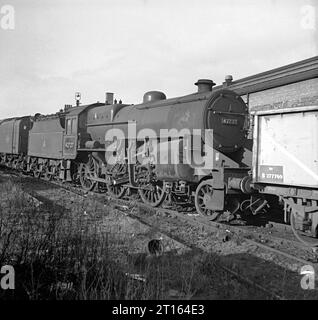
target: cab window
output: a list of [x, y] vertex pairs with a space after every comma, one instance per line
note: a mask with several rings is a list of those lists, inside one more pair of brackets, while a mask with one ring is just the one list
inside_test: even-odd
[[72, 124], [71, 119], [67, 119], [66, 124], [66, 134], [71, 134], [72, 130]]
[[72, 119], [71, 124], [71, 130], [72, 134], [75, 134], [76, 132], [76, 119], [74, 119], [76, 118]]

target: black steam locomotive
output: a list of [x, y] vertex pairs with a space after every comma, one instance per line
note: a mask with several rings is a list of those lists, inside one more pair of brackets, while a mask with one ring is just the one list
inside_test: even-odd
[[[0, 148], [1, 164], [31, 173], [36, 177], [78, 182], [86, 190], [92, 190], [100, 187], [107, 188], [108, 193], [117, 198], [138, 194], [144, 203], [155, 207], [161, 205], [165, 200], [171, 203], [193, 203], [200, 214], [217, 216], [225, 210], [236, 211], [242, 201], [252, 192], [250, 175], [251, 163], [251, 141], [247, 139], [248, 126], [248, 108], [240, 96], [224, 87], [213, 91], [214, 82], [210, 80], [200, 79], [195, 83], [198, 88], [197, 92], [183, 97], [167, 99], [164, 93], [157, 91], [152, 91], [145, 93], [142, 104], [125, 104], [113, 100], [113, 94], [107, 94], [105, 103], [98, 103], [87, 105], [68, 106], [56, 114], [43, 116], [39, 114], [35, 116], [3, 120], [0, 124]], [[203, 158], [204, 166], [198, 164]], [[209, 150], [210, 158], [205, 157]], [[134, 152], [130, 152], [132, 144]], [[134, 134], [129, 128], [134, 128]]]

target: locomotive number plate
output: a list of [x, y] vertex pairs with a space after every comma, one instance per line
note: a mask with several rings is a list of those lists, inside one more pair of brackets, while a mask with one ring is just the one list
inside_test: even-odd
[[221, 123], [227, 125], [236, 125], [234, 126], [238, 125], [238, 120], [236, 119], [225, 118], [221, 118]]

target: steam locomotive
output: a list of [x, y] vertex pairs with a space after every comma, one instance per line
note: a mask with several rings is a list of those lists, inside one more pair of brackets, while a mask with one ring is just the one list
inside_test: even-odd
[[[92, 190], [98, 187], [105, 187], [113, 197], [118, 198], [137, 193], [144, 203], [155, 207], [161, 205], [164, 200], [179, 203], [194, 203], [199, 213], [213, 215], [237, 206], [251, 191], [251, 179], [249, 173], [251, 165], [251, 143], [247, 140], [248, 124], [248, 108], [239, 95], [225, 88], [213, 90], [215, 84], [212, 80], [200, 79], [195, 84], [198, 88], [197, 92], [183, 97], [167, 99], [164, 93], [157, 91], [145, 92], [142, 103], [133, 105], [115, 101], [112, 93], [107, 94], [105, 103], [97, 103], [86, 105], [67, 106], [64, 110], [53, 115], [41, 115], [3, 120], [0, 124], [0, 146], [1, 164], [31, 173], [36, 177], [69, 181], [78, 181], [85, 190]], [[136, 132], [136, 152], [138, 160], [133, 163], [129, 161], [128, 147], [130, 139], [129, 124], [134, 124]], [[203, 157], [208, 146], [212, 152], [209, 162], [204, 168], [196, 165], [195, 160]], [[111, 142], [105, 139], [112, 129], [123, 133]], [[163, 164], [152, 159], [162, 157], [162, 153], [164, 158], [178, 158], [178, 162], [168, 161]], [[156, 134], [151, 137], [142, 134], [149, 129]], [[198, 148], [187, 141], [201, 141]], [[189, 154], [190, 161], [184, 163], [185, 152]], [[183, 129], [188, 129], [187, 138], [182, 134]], [[195, 139], [194, 130], [201, 132]], [[156, 142], [155, 150], [150, 152], [154, 142]]]
[[[252, 155], [252, 140], [247, 138], [250, 127], [248, 108], [240, 96], [235, 92], [227, 88], [226, 83], [218, 89], [212, 89], [215, 84], [212, 80], [200, 79], [194, 84], [198, 87], [197, 92], [181, 97], [167, 99], [164, 93], [159, 91], [149, 91], [144, 94], [142, 104], [127, 104], [115, 101], [112, 93], [107, 93], [105, 103], [99, 102], [87, 105], [80, 105], [78, 96], [76, 106], [65, 106], [64, 110], [52, 115], [40, 115], [0, 120], [0, 164], [32, 174], [36, 177], [48, 180], [55, 179], [77, 183], [85, 190], [104, 189], [114, 198], [132, 197], [137, 196], [146, 204], [155, 207], [163, 204], [189, 206], [195, 207], [198, 213], [217, 219], [223, 212], [233, 214], [246, 208], [255, 214], [262, 211], [268, 202], [263, 195], [277, 195], [285, 204], [285, 222], [291, 222], [291, 217], [295, 212], [300, 218], [297, 228], [302, 230], [309, 229], [314, 236], [318, 236], [318, 189], [316, 180], [307, 186], [305, 181], [289, 181], [275, 166], [277, 159], [268, 157], [269, 153], [275, 155], [275, 147], [265, 139], [267, 131], [261, 131], [259, 126], [254, 126], [256, 141]], [[314, 109], [310, 119], [313, 130], [317, 130], [317, 109]], [[318, 176], [317, 168], [318, 158], [314, 151], [312, 158], [314, 177]], [[268, 115], [264, 116], [265, 125], [269, 125]], [[290, 140], [285, 130], [284, 134], [286, 142]], [[283, 156], [279, 170], [284, 166]], [[269, 148], [268, 153], [263, 146]], [[197, 165], [203, 161], [204, 165]]]

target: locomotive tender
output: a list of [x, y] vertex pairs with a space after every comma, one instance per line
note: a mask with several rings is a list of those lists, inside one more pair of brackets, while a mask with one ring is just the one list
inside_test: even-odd
[[[151, 91], [146, 93], [141, 104], [132, 105], [114, 102], [112, 94], [107, 94], [106, 102], [71, 107], [54, 115], [44, 116], [25, 117], [30, 124], [27, 128], [28, 135], [22, 144], [28, 146], [27, 150], [17, 150], [0, 148], [1, 163], [33, 173], [37, 177], [48, 179], [59, 179], [67, 181], [78, 181], [84, 189], [89, 190], [104, 186], [112, 196], [118, 198], [138, 193], [142, 201], [152, 206], [160, 206], [164, 200], [174, 203], [194, 203], [199, 213], [216, 217], [224, 210], [236, 211], [247, 194], [251, 193], [251, 179], [249, 173], [251, 166], [248, 156], [251, 152], [248, 148], [249, 142], [247, 138], [248, 126], [248, 108], [239, 95], [225, 87], [213, 91], [214, 82], [210, 80], [201, 79], [195, 84], [199, 87], [197, 92], [186, 96], [169, 99], [160, 91]], [[144, 161], [131, 163], [129, 154], [130, 140], [128, 127], [133, 122], [137, 131], [136, 152]], [[183, 129], [190, 129], [190, 140], [194, 141], [193, 130], [214, 131], [212, 136], [201, 134], [200, 139], [203, 147], [198, 149], [187, 144], [185, 136], [181, 134]], [[208, 146], [213, 152], [213, 163], [208, 169], [198, 167], [194, 160], [203, 156]], [[190, 154], [191, 163], [176, 162], [160, 163], [153, 161], [153, 156], [158, 159], [163, 149], [166, 157], [184, 158], [185, 153]], [[0, 122], [1, 139], [7, 141], [7, 136], [19, 134], [4, 124], [8, 121], [22, 121], [16, 119]], [[124, 134], [118, 140], [106, 141], [107, 134], [113, 129], [119, 130]], [[156, 137], [143, 136], [137, 135], [145, 129], [150, 129], [156, 133]], [[160, 130], [166, 130], [165, 139], [160, 136]], [[161, 148], [156, 149], [152, 148], [154, 142]]]

